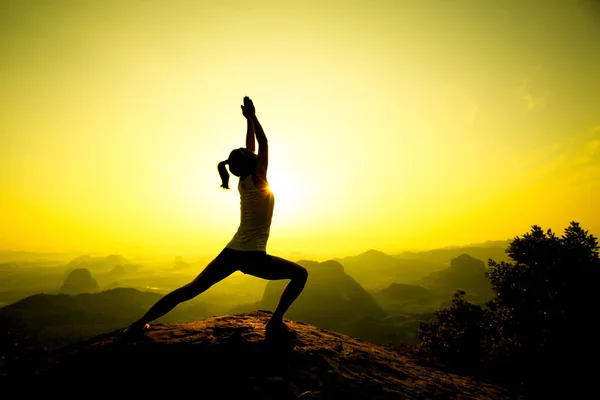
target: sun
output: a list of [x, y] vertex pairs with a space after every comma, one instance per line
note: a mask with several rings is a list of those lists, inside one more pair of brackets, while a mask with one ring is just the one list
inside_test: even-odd
[[275, 197], [275, 203], [274, 214], [277, 218], [287, 222], [292, 222], [300, 218], [303, 214], [303, 201], [306, 195], [306, 191], [307, 187], [299, 176], [288, 171], [280, 169], [268, 171], [268, 176], [269, 186]]

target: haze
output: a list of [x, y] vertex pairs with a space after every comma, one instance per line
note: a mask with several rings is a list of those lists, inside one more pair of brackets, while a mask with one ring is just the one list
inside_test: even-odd
[[251, 1], [158, 1], [47, 2], [41, 1], [1, 1], [0, 23], [0, 249], [43, 251], [196, 256], [217, 253], [233, 235], [239, 221], [238, 192], [221, 190], [216, 166], [232, 149], [244, 145], [245, 121], [239, 108], [244, 95], [252, 96], [270, 144], [270, 184], [277, 200], [268, 251], [286, 256], [324, 259], [374, 248], [388, 253], [510, 238], [535, 224], [561, 231], [573, 219], [594, 233], [600, 230], [596, 202], [600, 189], [600, 11], [593, 1], [306, 1], [283, 6], [279, 1]]

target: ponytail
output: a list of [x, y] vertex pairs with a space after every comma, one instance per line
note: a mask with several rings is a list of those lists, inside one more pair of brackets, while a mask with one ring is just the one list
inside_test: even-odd
[[219, 186], [225, 189], [229, 189], [229, 184], [228, 186], [229, 180], [229, 174], [225, 166], [229, 162], [227, 161], [223, 161], [218, 163], [218, 171], [222, 181], [222, 185], [221, 186]]

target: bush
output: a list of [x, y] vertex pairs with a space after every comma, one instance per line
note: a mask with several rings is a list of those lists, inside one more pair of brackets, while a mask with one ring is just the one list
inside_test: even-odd
[[490, 357], [489, 350], [494, 339], [494, 332], [493, 315], [489, 310], [465, 300], [465, 292], [461, 290], [454, 293], [450, 308], [437, 311], [433, 320], [422, 324], [419, 331], [420, 344], [419, 349], [421, 353], [430, 355], [440, 362], [450, 366], [459, 367], [467, 367], [474, 365], [486, 363]]

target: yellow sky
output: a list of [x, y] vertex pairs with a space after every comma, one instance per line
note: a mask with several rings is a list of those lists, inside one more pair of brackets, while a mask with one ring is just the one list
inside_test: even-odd
[[316, 1], [293, 2], [257, 1], [112, 1], [92, 2], [0, 1], [0, 248], [40, 251], [85, 251], [102, 253], [195, 255], [216, 254], [233, 235], [239, 220], [238, 192], [221, 190], [216, 166], [234, 148], [245, 145], [245, 121], [239, 108], [244, 95], [252, 97], [270, 142], [269, 179], [277, 200], [268, 250], [275, 254], [324, 258], [354, 254], [373, 248], [388, 252], [512, 238], [535, 224], [561, 232], [574, 219], [598, 236], [600, 232], [597, 202], [600, 184], [600, 11], [596, 2], [538, 1]]

